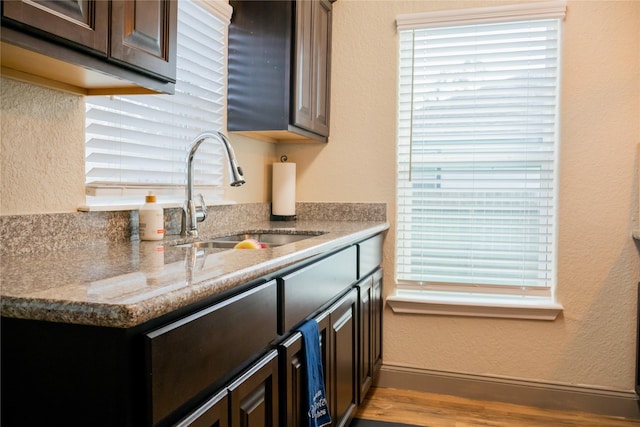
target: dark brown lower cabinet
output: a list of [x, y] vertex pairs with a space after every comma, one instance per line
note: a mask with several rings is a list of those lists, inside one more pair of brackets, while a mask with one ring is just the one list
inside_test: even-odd
[[[314, 317], [318, 324], [321, 355], [328, 403], [332, 418], [332, 426], [339, 427], [348, 426], [352, 419], [358, 406], [371, 385], [381, 363], [381, 315], [382, 303], [381, 296], [382, 270], [378, 269], [360, 282], [357, 287], [350, 290], [331, 306]], [[279, 344], [277, 352], [273, 350], [230, 385], [225, 400], [215, 397], [193, 412], [207, 419], [208, 424], [189, 424], [184, 421], [178, 427], [195, 426], [225, 426], [224, 409], [213, 412], [213, 401], [229, 407], [230, 427], [268, 427], [272, 426], [295, 427], [305, 425], [307, 414], [303, 383], [304, 356], [301, 332], [293, 331], [291, 335]], [[201, 420], [192, 414], [189, 419]]]
[[331, 322], [331, 358], [332, 368], [329, 376], [328, 387], [329, 403], [331, 411], [333, 426], [340, 427], [348, 425], [353, 417], [357, 406], [357, 366], [356, 362], [358, 340], [357, 335], [357, 310], [358, 304], [357, 289], [353, 288], [343, 297], [329, 309]]
[[381, 333], [382, 291], [382, 269], [377, 269], [376, 271], [358, 283], [359, 309], [358, 313], [359, 333], [358, 393], [358, 404], [361, 404], [371, 386], [376, 374], [380, 369], [382, 361]]
[[272, 280], [155, 329], [144, 334], [146, 372], [148, 383], [151, 424], [161, 426], [172, 425], [178, 413], [182, 412], [217, 384], [223, 387], [232, 381], [231, 371], [238, 374], [248, 368], [247, 364], [264, 353], [277, 334], [277, 282]]
[[[345, 426], [349, 424], [354, 415], [357, 404], [356, 366], [357, 342], [357, 291], [354, 287], [328, 309], [314, 317], [318, 323], [327, 401], [331, 414], [333, 426]], [[283, 385], [281, 391], [284, 401], [281, 405], [281, 411], [283, 415], [282, 426], [291, 427], [298, 427], [305, 424], [307, 415], [302, 386], [304, 359], [302, 344], [302, 335], [296, 331], [292, 336], [285, 340], [280, 346]]]
[[[359, 270], [364, 276], [354, 287], [346, 291], [325, 310], [315, 316], [319, 329], [327, 399], [332, 418], [332, 426], [347, 426], [355, 414], [356, 407], [361, 403], [380, 369], [382, 361], [382, 270], [379, 266], [382, 260], [382, 236], [375, 236], [359, 244], [358, 256]], [[281, 426], [300, 427], [306, 419], [306, 411], [302, 397], [302, 380], [304, 361], [302, 350], [302, 335], [298, 332], [294, 332], [280, 344], [281, 370]], [[347, 276], [331, 281], [326, 277], [338, 277], [336, 271], [345, 270], [338, 262], [339, 258], [335, 255], [332, 261], [323, 263], [328, 267], [320, 275], [320, 262], [312, 269], [301, 270], [285, 277], [285, 284], [290, 285], [286, 300], [298, 309], [292, 311], [288, 325], [300, 322], [301, 316], [310, 311], [309, 297], [320, 285], [325, 293], [328, 288], [339, 289], [338, 283], [350, 283]], [[348, 266], [347, 251], [342, 251], [340, 256]], [[301, 289], [305, 291], [297, 298], [292, 298]], [[327, 276], [326, 271], [332, 271], [331, 275]]]
[[272, 350], [229, 386], [231, 427], [279, 427], [278, 394], [278, 350]]
[[279, 427], [278, 351], [272, 350], [254, 364], [236, 380], [203, 404], [174, 426], [176, 427]]

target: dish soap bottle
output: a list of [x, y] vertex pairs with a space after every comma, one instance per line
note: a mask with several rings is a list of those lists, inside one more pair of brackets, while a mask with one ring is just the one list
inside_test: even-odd
[[163, 208], [156, 204], [156, 197], [151, 191], [145, 198], [145, 203], [139, 210], [139, 235], [141, 240], [162, 240], [164, 236], [164, 221]]

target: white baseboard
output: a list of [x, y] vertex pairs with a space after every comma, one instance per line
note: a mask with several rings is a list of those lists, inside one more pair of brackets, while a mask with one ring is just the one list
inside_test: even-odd
[[634, 391], [619, 391], [586, 386], [568, 385], [461, 373], [437, 371], [391, 364], [383, 364], [376, 382], [377, 387], [405, 389], [457, 396], [469, 398], [520, 404], [549, 409], [568, 410], [635, 419], [640, 419], [640, 408], [638, 397]]

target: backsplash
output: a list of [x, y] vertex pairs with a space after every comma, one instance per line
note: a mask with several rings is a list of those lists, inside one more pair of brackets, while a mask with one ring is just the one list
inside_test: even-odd
[[103, 243], [126, 241], [131, 239], [132, 219], [132, 211], [119, 211], [115, 212], [86, 212], [51, 214], [17, 215], [0, 216], [0, 257], [47, 251], [60, 250]]
[[[124, 242], [138, 239], [138, 210], [130, 211], [95, 212], [82, 212], [51, 214], [17, 215], [0, 216], [0, 256], [11, 256], [56, 250], [61, 250], [101, 244]], [[386, 221], [386, 203], [331, 203], [297, 202], [296, 207], [297, 221]], [[268, 221], [270, 217], [270, 203], [249, 203], [243, 204], [215, 206], [209, 207], [207, 219], [198, 225], [202, 235], [221, 230], [236, 230], [257, 221]], [[176, 235], [180, 234], [181, 218], [181, 208], [165, 209], [165, 235]]]

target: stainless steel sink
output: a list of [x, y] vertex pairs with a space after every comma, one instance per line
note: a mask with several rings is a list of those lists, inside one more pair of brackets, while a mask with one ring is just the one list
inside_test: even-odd
[[308, 234], [296, 234], [282, 233], [267, 232], [263, 233], [245, 233], [216, 238], [215, 241], [220, 242], [238, 242], [249, 239], [254, 239], [261, 243], [268, 244], [272, 246], [279, 246], [295, 242], [313, 237], [324, 233]]
[[262, 244], [263, 248], [267, 248], [281, 246], [324, 234], [324, 232], [305, 232], [301, 233], [279, 232], [252, 232], [250, 233], [240, 233], [216, 238], [209, 241], [200, 241], [175, 245], [178, 247], [213, 248], [232, 249], [238, 243], [244, 240], [253, 239]]
[[209, 248], [232, 249], [238, 242], [225, 241], [199, 241], [195, 242], [180, 244], [176, 245], [176, 247], [183, 247], [204, 248]]

